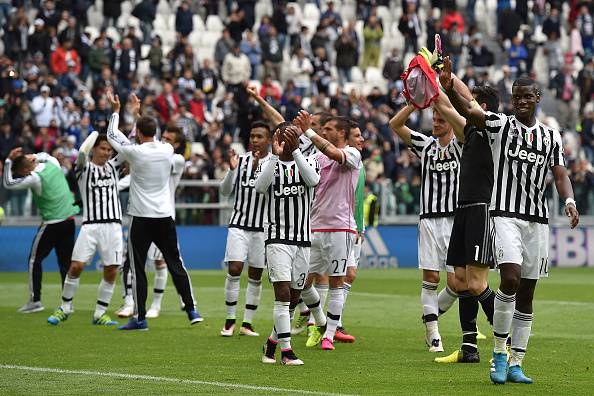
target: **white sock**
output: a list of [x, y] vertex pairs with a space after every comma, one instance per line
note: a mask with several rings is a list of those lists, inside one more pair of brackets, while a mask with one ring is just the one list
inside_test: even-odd
[[320, 306], [323, 312], [325, 306], [329, 289], [329, 285], [327, 284], [314, 284], [314, 288], [315, 288], [318, 294], [320, 301]]
[[289, 302], [275, 301], [274, 304], [273, 313], [274, 327], [276, 331], [279, 344], [280, 344], [281, 350], [291, 349], [290, 340], [291, 342], [290, 327]]
[[[430, 282], [423, 281], [422, 284], [421, 298], [423, 307], [423, 315], [425, 316], [434, 315], [437, 321], [438, 309], [438, 299], [437, 290], [438, 284]], [[430, 318], [433, 319], [433, 317]]]
[[511, 339], [510, 366], [521, 366], [526, 352], [531, 330], [533, 319], [533, 314], [523, 313], [515, 310], [513, 316], [511, 327]]
[[246, 302], [243, 322], [249, 323], [251, 324], [256, 311], [260, 302], [262, 289], [262, 284], [261, 280], [252, 279], [248, 277], [248, 283], [246, 291]]
[[124, 305], [130, 307], [134, 307], [134, 302], [133, 295], [131, 294], [127, 294], [125, 297], [124, 301]]
[[498, 289], [495, 296], [494, 307], [493, 326], [495, 346], [494, 347], [494, 352], [499, 353], [506, 353], [506, 343], [511, 328], [515, 305], [515, 294], [511, 295], [506, 295]]
[[309, 309], [305, 303], [301, 298], [300, 301], [296, 308], [297, 308], [300, 314], [305, 313], [309, 311]]
[[72, 312], [72, 300], [78, 287], [80, 282], [80, 278], [72, 278], [67, 274], [64, 282], [62, 296], [62, 301], [61, 308], [64, 312], [68, 313]]
[[325, 332], [324, 337], [328, 338], [333, 341], [337, 326], [340, 320], [341, 313], [343, 309], [344, 303], [344, 292], [343, 288], [331, 288], [329, 291], [329, 298], [327, 316], [327, 327]]
[[346, 301], [349, 293], [352, 286], [351, 284], [344, 282], [343, 285], [344, 298], [343, 309], [343, 313], [342, 313], [338, 323], [338, 327], [342, 327], [342, 319], [344, 315], [344, 306], [346, 306]]
[[168, 270], [166, 266], [162, 268], [155, 268], [154, 288], [153, 301], [151, 307], [155, 309], [160, 310], [163, 297], [167, 282], [168, 276]]
[[235, 319], [236, 317], [237, 304], [240, 286], [240, 276], [233, 276], [227, 273], [225, 284], [225, 299], [227, 310], [227, 319]]
[[322, 326], [326, 325], [326, 318], [323, 312], [320, 302], [320, 298], [317, 291], [314, 287], [310, 287], [310, 288], [302, 290], [301, 297], [306, 304], [310, 310], [311, 315], [314, 317], [315, 324], [318, 326]]
[[447, 286], [441, 290], [438, 296], [438, 307], [440, 315], [448, 311], [453, 304], [457, 299], [458, 295], [454, 292]]
[[98, 290], [98, 296], [95, 310], [94, 314], [94, 318], [97, 319], [101, 317], [105, 313], [110, 302], [115, 288], [115, 283], [109, 283], [102, 279], [99, 285]]

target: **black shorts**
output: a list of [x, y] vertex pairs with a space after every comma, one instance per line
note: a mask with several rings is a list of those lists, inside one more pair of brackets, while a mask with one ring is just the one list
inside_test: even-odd
[[461, 206], [456, 209], [452, 231], [447, 256], [447, 265], [453, 266], [464, 267], [469, 264], [483, 266], [495, 267], [492, 252], [491, 224], [489, 212], [489, 204], [470, 204]]

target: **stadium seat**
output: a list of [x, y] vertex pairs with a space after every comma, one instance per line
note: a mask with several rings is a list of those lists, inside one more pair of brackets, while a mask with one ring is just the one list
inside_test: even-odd
[[330, 96], [334, 96], [336, 94], [338, 85], [339, 84], [335, 81], [333, 81], [329, 83], [328, 93]]
[[210, 32], [221, 32], [224, 28], [224, 26], [222, 22], [220, 17], [217, 15], [209, 15], [206, 20], [206, 30]]
[[100, 33], [98, 28], [88, 25], [90, 26], [85, 27], [84, 32], [88, 33], [90, 37], [91, 41], [93, 41], [98, 37]]
[[341, 7], [340, 12], [343, 22], [344, 22], [348, 23], [349, 21], [357, 19], [356, 18], [356, 6], [352, 4], [346, 4]]
[[198, 47], [196, 51], [196, 55], [201, 63], [206, 59], [208, 59], [212, 60], [214, 57], [214, 48], [206, 48]]
[[108, 26], [106, 30], [106, 35], [112, 39], [115, 43], [119, 43], [120, 41], [120, 34], [116, 28], [112, 26]]
[[304, 5], [303, 16], [304, 19], [315, 20], [319, 23], [320, 15], [321, 15], [320, 11], [316, 5], [311, 3], [308, 3]]
[[206, 31], [200, 34], [201, 39], [200, 42], [200, 47], [207, 48], [211, 48], [214, 50], [215, 47], [217, 42], [222, 35], [223, 34], [219, 31]]
[[376, 86], [380, 88], [384, 93], [387, 87], [387, 82], [383, 76], [381, 70], [378, 68], [372, 67], [368, 67], [365, 74], [365, 79], [367, 83], [372, 86]]
[[133, 7], [132, 2], [130, 1], [122, 1], [121, 4], [121, 14], [124, 15], [124, 14], [129, 15], [131, 14]]
[[351, 70], [351, 78], [352, 82], [356, 83], [360, 83], [364, 81], [364, 77], [362, 72], [360, 68], [358, 67], [352, 67]]
[[[203, 19], [198, 15], [193, 15], [193, 31], [196, 31], [201, 32], [205, 31], [205, 25]], [[174, 22], [173, 27], [175, 24], [175, 20], [174, 18]]]
[[304, 109], [308, 109], [308, 108], [311, 104], [311, 98], [309, 97], [303, 97], [301, 103], [301, 107]]
[[204, 155], [205, 153], [205, 148], [202, 142], [193, 142], [191, 145], [191, 153], [193, 154], [200, 155]]
[[250, 85], [252, 85], [256, 87], [257, 92], [259, 92], [261, 88], [262, 84], [259, 80], [251, 80], [250, 83]]
[[295, 14], [300, 21], [303, 17], [303, 13], [300, 4], [296, 2], [289, 2], [288, 4], [287, 2], [287, 7], [292, 6], [295, 8]]
[[158, 34], [160, 34], [162, 41], [163, 45], [165, 45], [170, 46], [170, 47], [175, 45], [176, 37], [175, 32], [171, 30], [163, 30]]
[[392, 15], [388, 7], [384, 6], [378, 6], [377, 9], [377, 15], [382, 21], [384, 28], [390, 26], [392, 22]]

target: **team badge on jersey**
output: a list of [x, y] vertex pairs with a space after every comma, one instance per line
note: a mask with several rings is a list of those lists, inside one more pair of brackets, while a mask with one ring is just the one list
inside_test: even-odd
[[550, 139], [548, 135], [545, 135], [543, 138], [543, 142], [545, 146], [549, 147], [551, 143]]
[[533, 133], [530, 131], [528, 131], [524, 133], [524, 140], [531, 144], [533, 143], [534, 137]]

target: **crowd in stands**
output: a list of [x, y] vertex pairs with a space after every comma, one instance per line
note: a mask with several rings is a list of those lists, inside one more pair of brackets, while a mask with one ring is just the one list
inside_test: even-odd
[[[71, 171], [80, 144], [93, 129], [105, 133], [111, 112], [104, 93], [113, 88], [125, 104], [132, 93], [141, 98], [143, 113], [155, 116], [163, 127], [174, 124], [182, 129], [186, 142], [183, 152], [187, 160], [184, 178], [199, 180], [221, 179], [228, 168], [228, 150], [246, 151], [251, 122], [262, 117], [261, 110], [244, 89], [250, 83], [290, 121], [303, 108], [313, 113], [325, 110], [358, 121], [366, 141], [363, 155], [369, 189], [379, 197], [384, 216], [418, 213], [420, 179], [418, 160], [391, 131], [387, 122], [404, 104], [400, 75], [415, 52], [425, 45], [432, 50], [434, 33], [441, 34], [445, 53], [451, 55], [455, 71], [470, 88], [486, 83], [500, 90], [502, 112], [510, 113], [511, 85], [516, 76], [529, 73], [541, 84], [543, 101], [538, 118], [562, 131], [569, 168], [580, 212], [594, 214], [594, 65], [592, 45], [594, 37], [594, 1], [499, 0], [301, 1], [297, 2], [241, 0], [144, 0], [140, 1], [90, 0], [0, 0], [0, 164], [14, 146], [23, 146], [26, 152], [48, 151], [59, 159], [66, 173]], [[218, 202], [217, 188], [189, 187], [177, 191], [181, 202]], [[10, 215], [22, 214], [26, 195], [0, 190], [0, 203]], [[180, 221], [216, 222], [215, 216], [207, 211], [185, 211]], [[430, 133], [430, 112], [414, 113], [410, 127]], [[135, 122], [127, 104], [122, 111], [120, 129], [130, 132]]]

